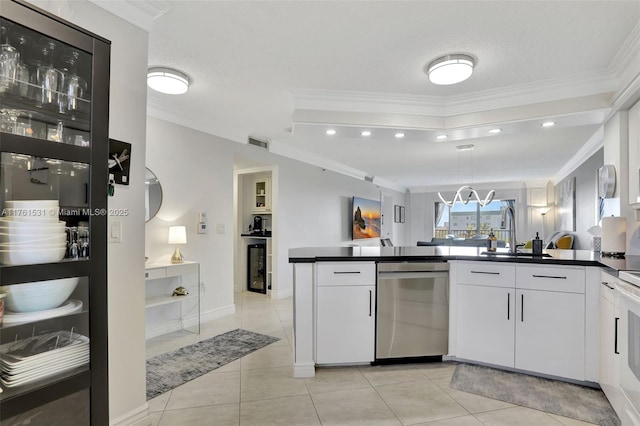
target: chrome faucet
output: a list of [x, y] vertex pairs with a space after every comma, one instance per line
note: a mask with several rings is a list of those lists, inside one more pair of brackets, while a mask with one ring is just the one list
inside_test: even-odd
[[508, 215], [510, 216], [509, 221], [509, 253], [515, 254], [517, 252], [516, 241], [516, 226], [515, 211], [513, 207], [509, 206], [503, 209], [500, 228], [505, 230], [505, 223]]

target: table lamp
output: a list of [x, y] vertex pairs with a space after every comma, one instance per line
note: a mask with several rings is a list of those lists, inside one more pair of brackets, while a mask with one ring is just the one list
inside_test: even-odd
[[178, 263], [183, 263], [183, 257], [179, 249], [178, 244], [187, 244], [186, 233], [186, 226], [170, 226], [169, 229], [168, 243], [177, 245], [171, 259], [171, 263], [175, 264]]

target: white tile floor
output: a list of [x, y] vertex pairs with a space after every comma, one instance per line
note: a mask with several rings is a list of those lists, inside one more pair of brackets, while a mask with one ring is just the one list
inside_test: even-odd
[[152, 339], [147, 342], [147, 356], [150, 357], [236, 328], [240, 328], [277, 337], [281, 340], [153, 399], [149, 403], [153, 425], [166, 426], [287, 425], [357, 425], [510, 426], [514, 425], [531, 426], [559, 425], [576, 426], [590, 424], [451, 389], [449, 383], [455, 366], [450, 364], [419, 364], [396, 366], [325, 368], [318, 369], [314, 379], [294, 379], [292, 373], [292, 299], [272, 300], [261, 294], [244, 292], [236, 294], [236, 314], [202, 325], [201, 335], [181, 332]]

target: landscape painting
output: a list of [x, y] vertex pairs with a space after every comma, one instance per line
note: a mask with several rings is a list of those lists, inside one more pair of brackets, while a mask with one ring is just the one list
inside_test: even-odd
[[380, 201], [365, 199], [353, 196], [352, 213], [352, 240], [374, 238], [380, 238], [381, 224], [381, 205]]

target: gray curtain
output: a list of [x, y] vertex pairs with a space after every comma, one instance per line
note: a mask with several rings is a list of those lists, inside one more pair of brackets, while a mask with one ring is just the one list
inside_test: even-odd
[[445, 203], [440, 202], [436, 202], [435, 204], [434, 221], [434, 231], [441, 219], [443, 214], [446, 207]]

